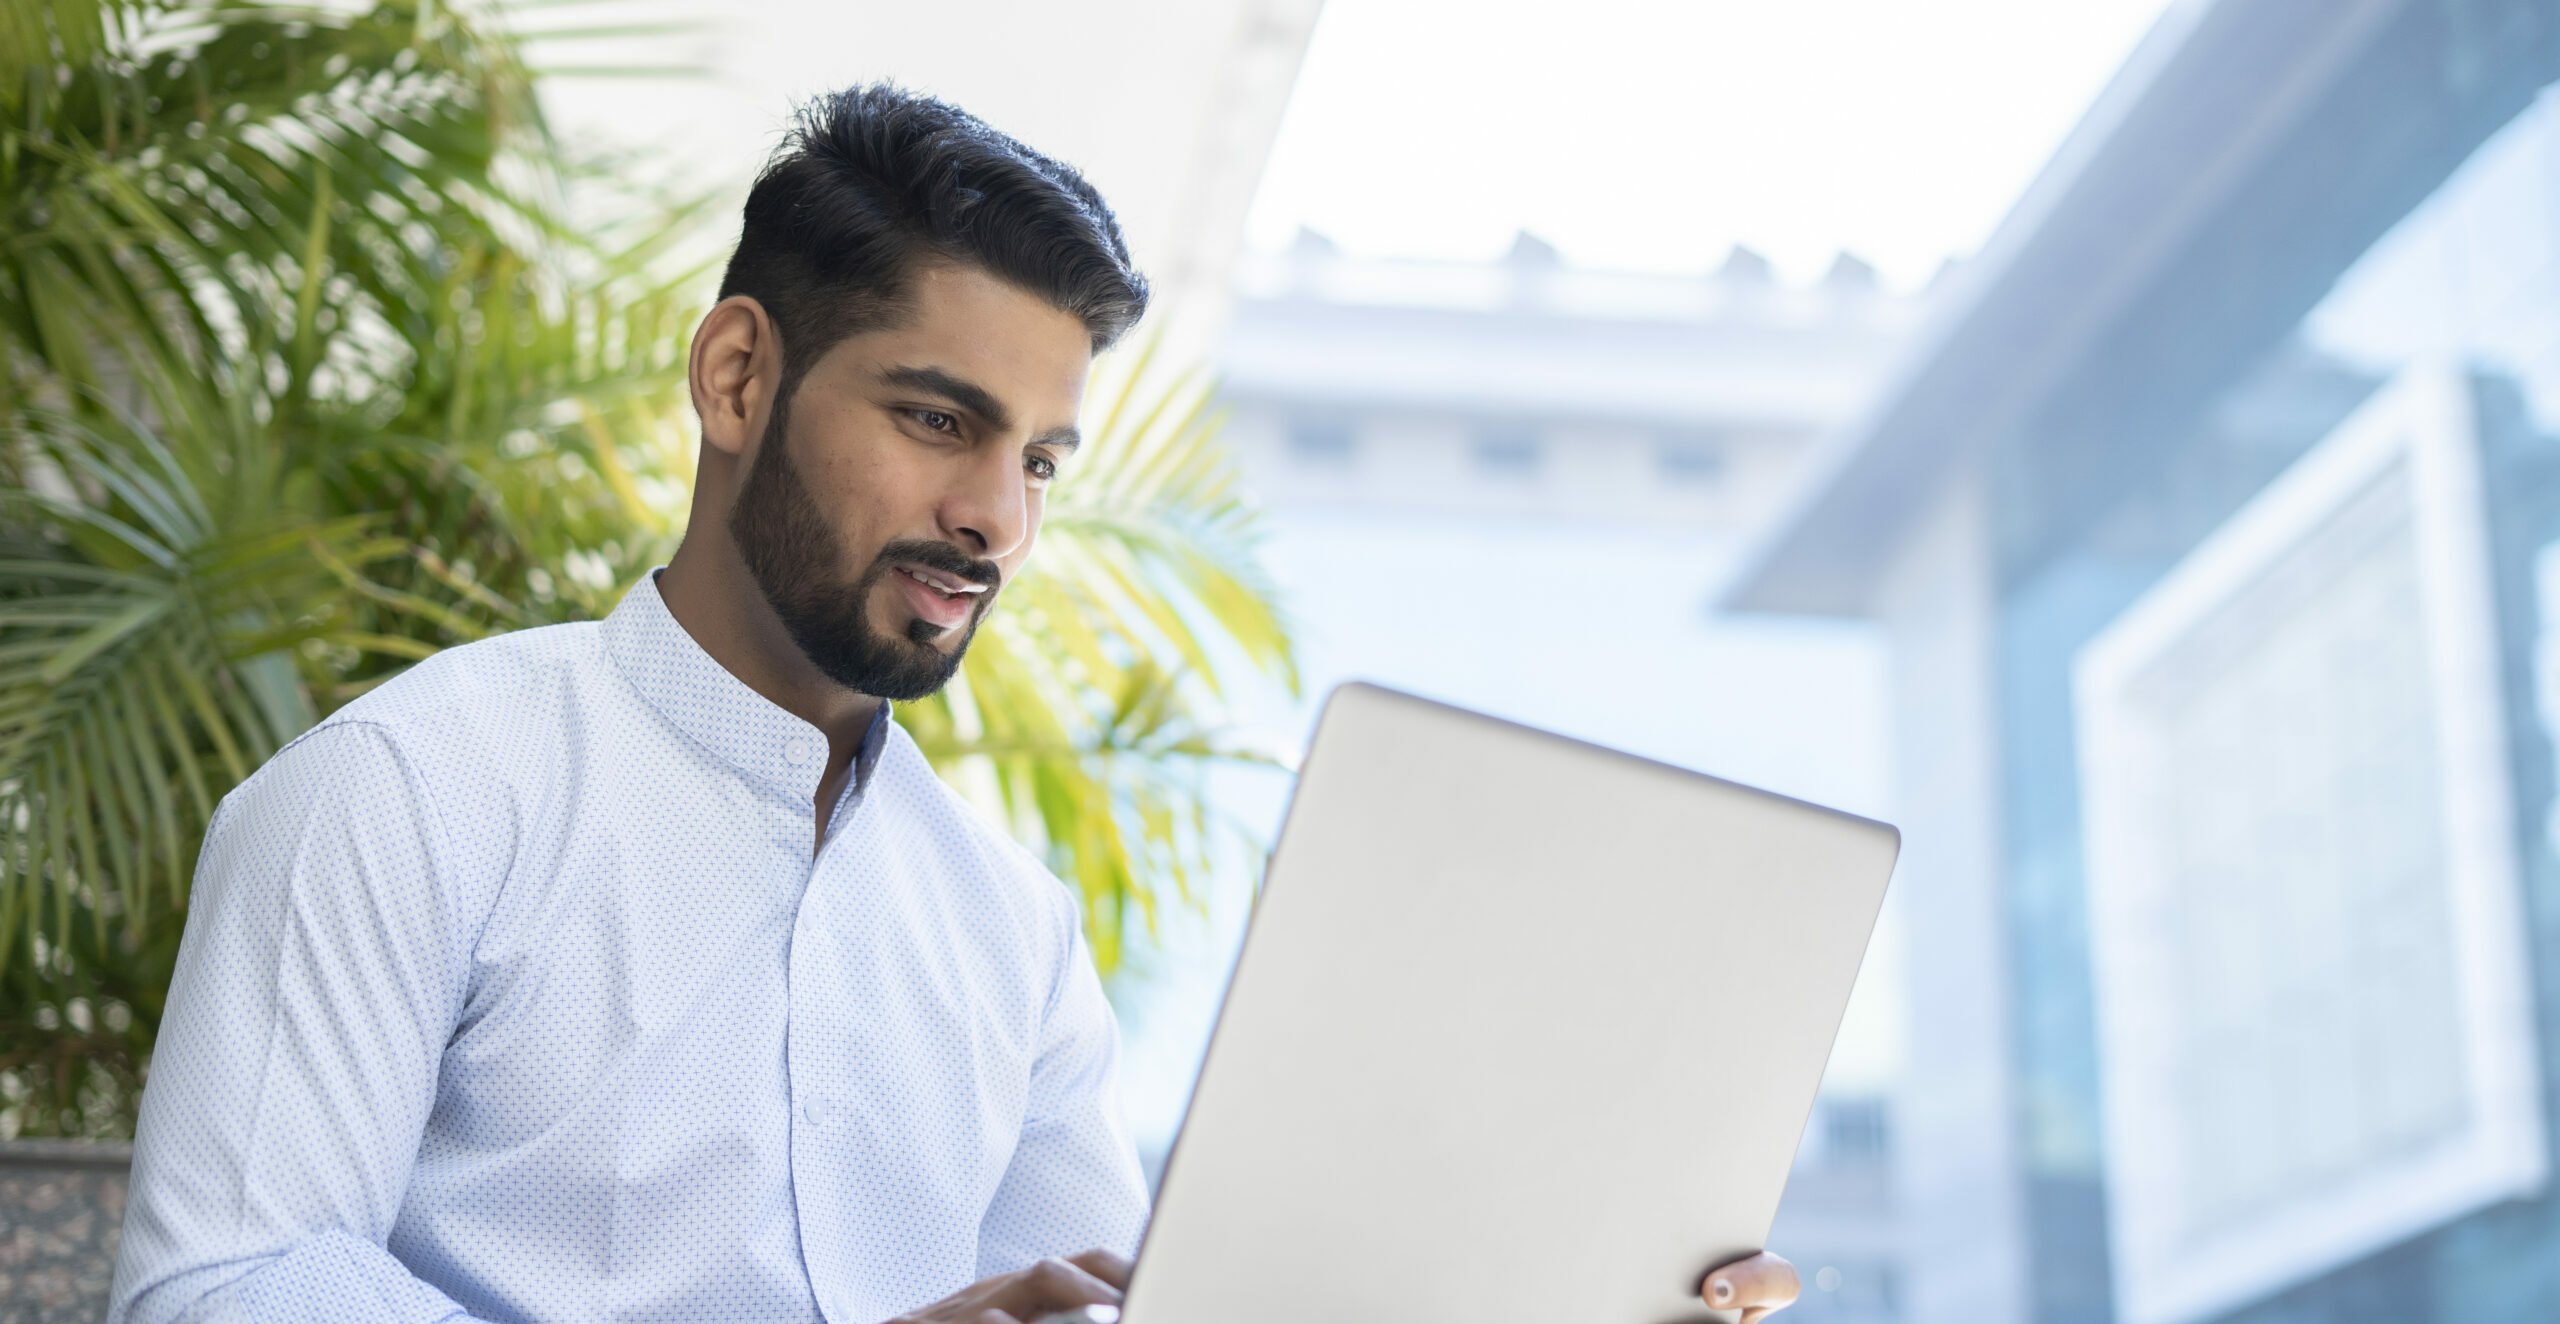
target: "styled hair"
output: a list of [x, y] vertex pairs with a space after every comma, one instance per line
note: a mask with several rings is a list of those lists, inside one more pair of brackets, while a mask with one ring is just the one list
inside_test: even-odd
[[1144, 315], [1149, 286], [1132, 264], [1117, 221], [1097, 192], [1075, 171], [946, 102], [883, 83], [852, 87], [807, 102], [747, 196], [740, 241], [726, 269], [718, 297], [746, 294], [761, 303], [779, 330], [784, 354], [779, 396], [787, 402], [802, 376], [825, 352], [852, 335], [895, 325], [912, 313], [913, 278], [920, 268], [940, 262], [973, 265], [1083, 320], [1096, 353], [1112, 344]]

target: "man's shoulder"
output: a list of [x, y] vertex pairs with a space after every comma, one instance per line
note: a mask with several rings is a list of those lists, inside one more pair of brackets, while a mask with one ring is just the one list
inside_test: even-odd
[[614, 683], [594, 622], [526, 629], [443, 650], [373, 688], [290, 740], [223, 799], [223, 815], [335, 812], [366, 822], [384, 822], [413, 811], [429, 828], [437, 855], [476, 877], [504, 863], [524, 806], [541, 801], [540, 786], [556, 780], [580, 707], [593, 701], [592, 686]]
[[592, 687], [612, 681], [602, 656], [598, 624], [583, 622], [525, 629], [449, 648], [420, 661], [327, 716], [282, 748], [270, 765], [306, 745], [345, 746], [359, 731], [370, 733], [407, 772], [444, 794], [459, 794], [521, 779], [513, 774], [542, 775], [551, 753], [562, 745]]
[[448, 648], [420, 661], [338, 710], [320, 724], [365, 723], [381, 728], [397, 742], [518, 741], [569, 716], [565, 709], [578, 701], [583, 688], [606, 679], [599, 622], [578, 622], [520, 630]]

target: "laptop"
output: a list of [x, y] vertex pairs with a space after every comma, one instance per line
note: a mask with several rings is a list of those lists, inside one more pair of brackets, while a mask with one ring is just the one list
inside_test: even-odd
[[1764, 1245], [1900, 844], [1892, 826], [1367, 684], [1337, 688], [1324, 706], [1119, 1316], [1123, 1324], [1357, 1324], [1656, 1324], [1721, 1318], [1697, 1297], [1708, 1269]]

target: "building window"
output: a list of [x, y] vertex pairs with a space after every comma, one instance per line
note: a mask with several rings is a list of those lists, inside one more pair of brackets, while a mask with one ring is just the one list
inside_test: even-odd
[[2202, 544], [2084, 648], [2075, 671], [2086, 858], [2121, 1316], [2129, 1324], [2175, 1324], [2208, 1317], [2368, 1255], [2472, 1209], [2540, 1190], [2547, 1164], [2505, 763], [2495, 620], [2468, 383], [2458, 373], [2419, 368], [2383, 390]]
[[1658, 439], [1654, 448], [1655, 468], [1658, 476], [1670, 482], [1688, 485], [1709, 485], [1723, 476], [1726, 466], [1725, 448], [1716, 438], [1690, 434], [1673, 434]]
[[1827, 1156], [1837, 1163], [1878, 1163], [1884, 1161], [1888, 1153], [1889, 1135], [1885, 1103], [1879, 1099], [1853, 1099], [1826, 1102], [1823, 1113], [1824, 1143]]
[[1298, 419], [1291, 423], [1287, 432], [1287, 448], [1293, 458], [1306, 463], [1347, 468], [1356, 457], [1357, 441], [1354, 429], [1348, 422], [1334, 419]]
[[1533, 476], [1541, 466], [1543, 458], [1542, 440], [1534, 430], [1514, 425], [1498, 425], [1483, 429], [1476, 436], [1472, 448], [1475, 464], [1489, 473], [1507, 477]]

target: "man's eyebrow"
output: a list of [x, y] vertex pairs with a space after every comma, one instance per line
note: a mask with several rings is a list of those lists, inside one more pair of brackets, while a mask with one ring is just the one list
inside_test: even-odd
[[[886, 384], [938, 395], [978, 417], [990, 428], [1001, 431], [1011, 426], [1011, 414], [992, 393], [974, 383], [939, 368], [910, 366], [895, 366], [882, 370], [880, 378]], [[1074, 425], [1052, 429], [1034, 438], [1032, 444], [1052, 445], [1072, 453], [1082, 445], [1082, 437]]]
[[983, 387], [936, 367], [893, 366], [880, 372], [880, 380], [888, 385], [936, 394], [980, 418], [990, 428], [1001, 431], [1011, 426], [1011, 412], [990, 392]]

